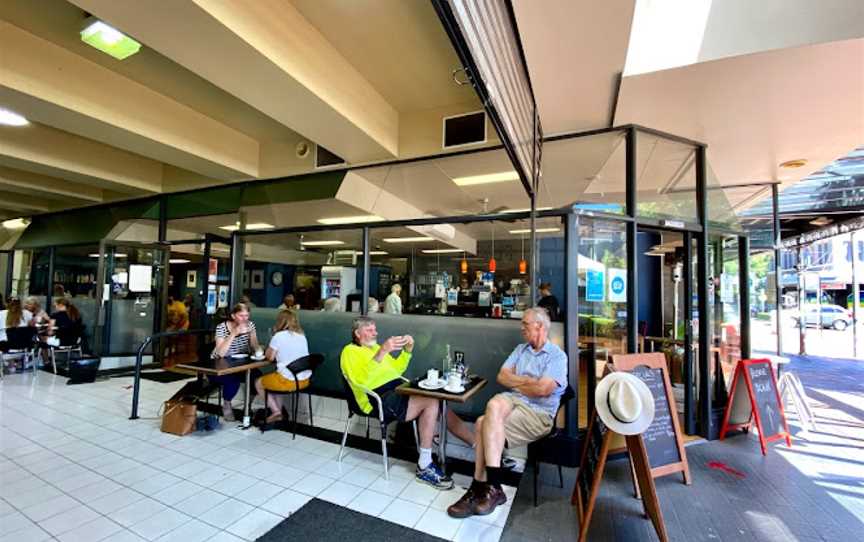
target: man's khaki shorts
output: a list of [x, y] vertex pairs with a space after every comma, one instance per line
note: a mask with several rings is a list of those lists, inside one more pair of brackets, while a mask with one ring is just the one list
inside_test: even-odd
[[516, 448], [537, 440], [547, 435], [552, 430], [553, 419], [547, 415], [534, 410], [523, 401], [509, 394], [501, 393], [493, 397], [508, 402], [512, 407], [512, 411], [505, 421], [504, 428], [506, 441], [510, 448]]

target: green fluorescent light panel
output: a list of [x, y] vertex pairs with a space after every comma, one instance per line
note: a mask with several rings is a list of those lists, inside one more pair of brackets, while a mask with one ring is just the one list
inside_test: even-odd
[[82, 41], [95, 48], [119, 60], [122, 60], [136, 53], [140, 50], [141, 44], [105, 23], [98, 20], [93, 20], [93, 22], [87, 25], [81, 32], [81, 37]]

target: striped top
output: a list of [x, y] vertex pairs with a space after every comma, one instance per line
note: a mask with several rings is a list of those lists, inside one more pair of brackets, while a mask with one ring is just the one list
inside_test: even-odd
[[[238, 335], [231, 342], [224, 356], [217, 355], [215, 349], [212, 355], [213, 358], [224, 357], [230, 357], [239, 354], [248, 354], [251, 352], [250, 341], [250, 333], [256, 330], [254, 322], [250, 320], [246, 324], [251, 332]], [[227, 338], [231, 335], [228, 326], [228, 322], [223, 322], [218, 325], [215, 330], [215, 335], [216, 339]]]

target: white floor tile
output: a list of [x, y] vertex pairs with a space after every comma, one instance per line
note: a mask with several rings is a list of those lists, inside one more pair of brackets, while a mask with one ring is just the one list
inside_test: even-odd
[[209, 485], [209, 488], [215, 491], [231, 496], [235, 495], [254, 485], [258, 480], [255, 478], [238, 473], [234, 473], [229, 476], [224, 478], [213, 484]]
[[473, 518], [469, 518], [462, 521], [462, 524], [453, 540], [456, 542], [498, 542], [503, 532], [503, 528], [488, 524], [477, 520]]
[[361, 467], [358, 467], [350, 472], [342, 476], [340, 480], [363, 488], [367, 488], [380, 477], [379, 472]]
[[136, 534], [128, 530], [124, 529], [117, 532], [103, 540], [102, 542], [142, 542], [145, 540]]
[[79, 526], [83, 523], [97, 519], [100, 515], [94, 511], [82, 505], [71, 509], [40, 522], [39, 525], [54, 536], [61, 534]]
[[43, 542], [52, 538], [50, 534], [35, 524], [31, 524], [23, 528], [7, 534], [0, 534], [0, 542]]
[[286, 489], [274, 497], [269, 499], [260, 507], [283, 517], [287, 517], [306, 504], [312, 497], [305, 494], [294, 491], [290, 489]]
[[182, 480], [152, 495], [152, 498], [167, 505], [172, 506], [202, 491], [202, 487], [186, 480]]
[[363, 491], [361, 487], [341, 481], [336, 481], [319, 494], [317, 498], [342, 506], [346, 506], [355, 497]]
[[382, 519], [408, 527], [412, 529], [426, 510], [426, 508], [413, 502], [406, 501], [396, 498], [387, 507], [378, 517]]
[[83, 524], [67, 532], [62, 534], [58, 537], [61, 542], [97, 542], [102, 540], [123, 529], [120, 525], [103, 516], [91, 521]]
[[133, 489], [145, 495], [152, 496], [180, 482], [182, 479], [167, 473], [160, 472], [144, 480], [128, 485]]
[[455, 536], [463, 520], [454, 519], [450, 517], [444, 512], [430, 508], [426, 510], [414, 527], [415, 529], [437, 537], [449, 540]]
[[220, 531], [206, 542], [244, 542], [244, 539], [240, 538], [233, 534], [226, 531]]
[[388, 505], [395, 499], [391, 496], [369, 490], [364, 490], [348, 503], [347, 507], [353, 510], [376, 517], [383, 512]]
[[231, 525], [225, 530], [247, 540], [253, 541], [267, 532], [281, 522], [284, 518], [278, 515], [257, 508]]
[[6, 515], [0, 523], [0, 535], [4, 536], [31, 526], [35, 524], [23, 514], [19, 512], [14, 512], [14, 513]]
[[202, 542], [209, 539], [220, 531], [214, 527], [195, 519], [193, 519], [159, 538], [157, 542]]
[[192, 518], [176, 510], [171, 509], [167, 509], [149, 518], [145, 521], [140, 522], [131, 526], [130, 530], [142, 537], [148, 540], [154, 540], [190, 521]]
[[8, 502], [19, 509], [23, 509], [36, 504], [44, 502], [48, 500], [62, 495], [62, 492], [50, 485], [42, 483], [42, 485], [29, 491], [11, 494], [5, 497]]
[[258, 482], [234, 496], [237, 499], [257, 507], [283, 491], [283, 487], [264, 481], [258, 481]]
[[234, 499], [227, 499], [227, 500], [204, 513], [198, 519], [203, 521], [220, 529], [224, 529], [238, 520], [253, 510], [252, 506]]
[[368, 489], [395, 497], [401, 493], [412, 480], [404, 478], [398, 478], [392, 477], [387, 481], [383, 476], [379, 476], [379, 478], [368, 487]]
[[86, 503], [112, 493], [124, 487], [111, 480], [103, 479], [97, 482], [67, 493], [74, 494], [75, 498]]
[[66, 495], [61, 495], [38, 504], [33, 505], [22, 510], [22, 513], [35, 522], [39, 522], [74, 508], [80, 506], [80, 502]]
[[319, 494], [325, 489], [334, 483], [333, 479], [318, 475], [313, 473], [308, 475], [292, 486], [291, 489], [301, 492], [313, 497], [317, 496]]
[[423, 506], [428, 506], [438, 497], [441, 490], [438, 490], [426, 484], [414, 481], [407, 484], [405, 488], [398, 496], [401, 499], [417, 503]]
[[271, 483], [287, 488], [291, 487], [309, 474], [308, 473], [291, 467], [283, 466], [279, 466], [279, 467], [266, 476], [260, 477]]
[[109, 518], [128, 528], [129, 527], [147, 519], [167, 509], [165, 505], [151, 498], [144, 498], [127, 506], [107, 514]]
[[204, 490], [176, 504], [173, 507], [193, 517], [199, 517], [213, 508], [228, 500], [226, 496], [208, 489]]
[[439, 491], [437, 495], [430, 505], [430, 508], [441, 511], [445, 511], [448, 507], [456, 502], [464, 495], [465, 491], [458, 487], [448, 491]]
[[124, 487], [114, 492], [86, 503], [89, 507], [102, 514], [109, 514], [143, 499], [145, 497], [134, 490]]

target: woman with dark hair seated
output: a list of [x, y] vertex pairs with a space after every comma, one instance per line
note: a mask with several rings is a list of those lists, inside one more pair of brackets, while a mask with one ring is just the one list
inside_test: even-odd
[[[260, 350], [255, 325], [250, 319], [249, 308], [245, 303], [237, 303], [232, 309], [227, 320], [219, 324], [215, 331], [215, 347], [212, 354], [213, 359], [237, 357], [247, 355]], [[211, 381], [221, 383], [223, 390], [223, 414], [226, 421], [235, 421], [231, 402], [239, 390], [240, 384], [240, 378], [234, 375], [223, 375], [225, 376], [209, 377]]]

